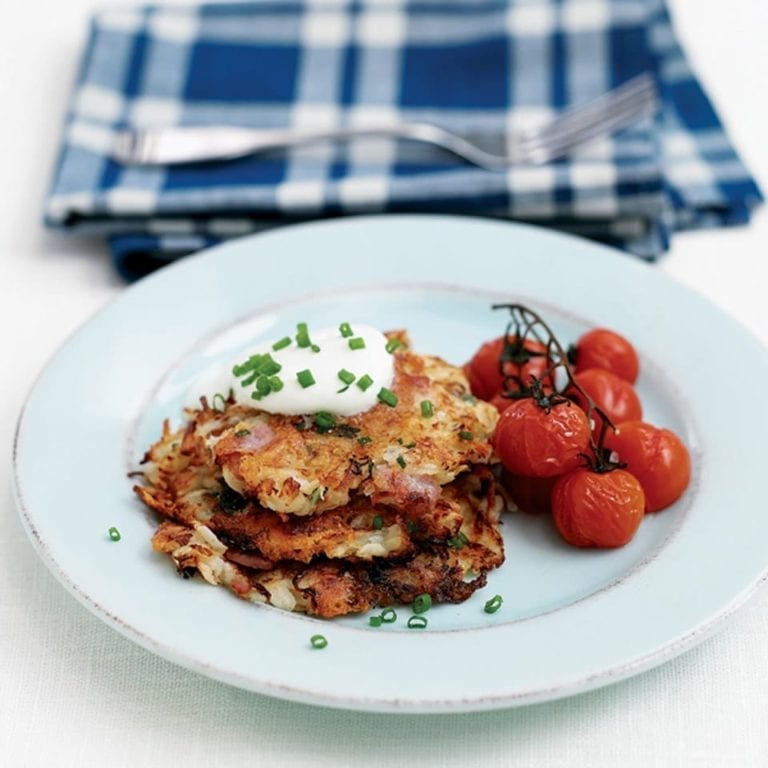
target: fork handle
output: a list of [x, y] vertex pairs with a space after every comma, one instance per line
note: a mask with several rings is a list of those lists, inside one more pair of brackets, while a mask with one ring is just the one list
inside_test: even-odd
[[390, 124], [382, 123], [356, 127], [336, 128], [324, 130], [295, 128], [289, 129], [253, 129], [228, 126], [187, 126], [152, 128], [140, 131], [123, 131], [116, 135], [112, 150], [113, 157], [122, 163], [140, 165], [165, 165], [235, 158], [275, 149], [282, 149], [332, 141], [343, 141], [360, 138], [408, 138], [419, 141], [435, 142], [436, 135], [430, 135], [430, 130], [442, 133], [438, 128], [424, 124]]

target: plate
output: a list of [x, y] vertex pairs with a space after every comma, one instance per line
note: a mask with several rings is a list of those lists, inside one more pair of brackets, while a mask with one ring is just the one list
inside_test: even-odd
[[[301, 225], [235, 241], [165, 269], [129, 289], [82, 327], [47, 364], [30, 395], [19, 422], [15, 451], [15, 488], [22, 519], [39, 554], [65, 587], [100, 618], [147, 649], [204, 675], [264, 694], [333, 707], [379, 711], [439, 712], [493, 709], [560, 697], [611, 683], [656, 665], [706, 637], [766, 578], [768, 526], [754, 479], [764, 474], [765, 415], [745, 394], [753, 383], [768, 380], [768, 356], [760, 344], [730, 318], [651, 267], [596, 244], [525, 226], [456, 217], [380, 216]], [[647, 516], [633, 542], [618, 551], [582, 551], [562, 544], [548, 519], [517, 514], [505, 516], [506, 564], [489, 575], [488, 585], [463, 605], [432, 608], [427, 630], [406, 629], [406, 607], [395, 624], [374, 629], [363, 615], [325, 622], [243, 602], [224, 590], [178, 578], [170, 562], [152, 553], [149, 543], [155, 521], [134, 498], [128, 476], [167, 418], [178, 424], [186, 391], [199, 371], [259, 338], [281, 337], [303, 319], [315, 325], [362, 321], [384, 328], [408, 327], [416, 349], [462, 364], [482, 341], [501, 334], [506, 318], [490, 309], [492, 301], [522, 301], [542, 313], [563, 340], [573, 340], [588, 327], [607, 325], [633, 339], [643, 366], [638, 386], [647, 420], [677, 430], [693, 452], [693, 483], [680, 502], [660, 514]], [[503, 609], [492, 615], [483, 612], [484, 601], [497, 593], [504, 597]], [[313, 650], [308, 639], [318, 632], [328, 637], [328, 647]], [[106, 534], [111, 525], [121, 530], [119, 543]], [[722, 366], [723, 342], [727, 342], [728, 366]]]

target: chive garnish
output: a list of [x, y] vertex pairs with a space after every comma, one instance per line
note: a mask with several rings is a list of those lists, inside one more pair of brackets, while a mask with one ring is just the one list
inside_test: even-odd
[[491, 614], [496, 612], [501, 606], [503, 602], [502, 596], [497, 594], [492, 598], [485, 603], [484, 608], [484, 612]]
[[318, 635], [313, 635], [310, 639], [310, 643], [314, 649], [324, 649], [328, 644], [328, 642], [324, 635], [316, 634]]
[[393, 608], [385, 608], [381, 614], [381, 618], [384, 623], [394, 623], [397, 618], [397, 614]]
[[276, 376], [270, 376], [269, 381], [272, 392], [277, 392], [283, 389], [284, 383], [280, 377]]
[[463, 440], [473, 440], [474, 436], [472, 432], [467, 430], [462, 430], [458, 432], [459, 438]]
[[417, 614], [422, 614], [429, 610], [432, 606], [432, 598], [428, 593], [424, 593], [417, 596], [412, 603], [412, 610]]
[[338, 371], [337, 376], [345, 385], [350, 385], [354, 382], [356, 378], [355, 374], [343, 368]]
[[[216, 393], [212, 398], [212, 409], [218, 411], [225, 411], [227, 406], [226, 398], [220, 393]], [[217, 409], [217, 399], [220, 399], [221, 403], [221, 407]]]
[[361, 337], [349, 338], [348, 345], [351, 350], [357, 350], [364, 349], [366, 345], [365, 340]]
[[268, 354], [263, 356], [258, 367], [259, 374], [267, 376], [271, 376], [278, 373], [282, 370], [282, 365], [278, 363]]
[[318, 344], [312, 344], [310, 348], [311, 348], [312, 352], [317, 353], [318, 353], [322, 350], [321, 349]]
[[260, 375], [256, 381], [256, 392], [260, 394], [263, 397], [271, 392], [271, 386], [268, 375]]
[[402, 455], [399, 455], [396, 460], [398, 464], [401, 468], [405, 468], [406, 466], [406, 461]]
[[372, 438], [370, 436], [364, 435], [357, 438], [357, 442], [361, 445], [363, 446], [368, 444], [372, 442]]
[[323, 432], [330, 431], [336, 424], [335, 418], [330, 412], [321, 411], [315, 414], [315, 425], [318, 431]]
[[308, 388], [316, 383], [312, 373], [309, 369], [304, 369], [296, 374], [299, 384], [304, 388]]
[[448, 539], [447, 544], [450, 548], [455, 549], [461, 549], [469, 543], [469, 539], [467, 537], [464, 533], [460, 531], [455, 537]]
[[353, 337], [354, 333], [349, 323], [344, 322], [339, 325], [339, 330], [342, 337], [346, 338]]
[[362, 392], [366, 391], [373, 383], [373, 379], [367, 374], [365, 374], [357, 380], [356, 385]]
[[288, 335], [275, 342], [272, 346], [273, 351], [279, 351], [289, 346], [292, 340]]
[[434, 412], [433, 403], [429, 400], [424, 400], [420, 402], [421, 415], [425, 418], [429, 418], [433, 416]]
[[119, 531], [116, 527], [113, 526], [108, 529], [108, 533], [109, 537], [112, 541], [120, 541], [121, 535]]
[[380, 401], [386, 404], [391, 407], [395, 407], [398, 403], [398, 399], [394, 392], [385, 387], [382, 387], [379, 392], [377, 396]]
[[383, 621], [382, 617], [379, 615], [369, 617], [369, 625], [373, 627], [379, 627], [382, 625]]
[[421, 615], [416, 615], [410, 617], [407, 623], [407, 628], [423, 629], [427, 627], [428, 621], [426, 617]]
[[393, 338], [388, 340], [385, 346], [386, 351], [392, 354], [398, 347], [402, 346], [402, 342], [398, 338]]
[[234, 433], [235, 437], [239, 438], [244, 437], [250, 434], [250, 430], [246, 428], [245, 428], [238, 430]]
[[311, 343], [307, 323], [298, 323], [297, 326], [296, 343], [301, 348], [305, 348], [310, 347]]
[[383, 526], [383, 519], [380, 515], [375, 515], [372, 521], [372, 527], [376, 530], [381, 530]]

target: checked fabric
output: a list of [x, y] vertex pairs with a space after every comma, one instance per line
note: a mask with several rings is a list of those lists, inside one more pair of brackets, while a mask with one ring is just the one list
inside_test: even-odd
[[[275, 2], [146, 7], [97, 13], [72, 98], [44, 218], [49, 226], [105, 235], [120, 273], [134, 279], [173, 259], [222, 240], [281, 224], [323, 217], [380, 212], [443, 212], [524, 220], [579, 233], [652, 260], [664, 251], [676, 230], [744, 223], [762, 196], [731, 144], [677, 41], [663, 0], [384, 0], [377, 2], [280, 0]], [[479, 169], [434, 148], [403, 141], [374, 140], [310, 147], [227, 161], [158, 168], [121, 167], [108, 156], [115, 130], [128, 126], [224, 124], [259, 127], [310, 126], [326, 128], [386, 120], [427, 121], [471, 137], [489, 148], [502, 149], [506, 135], [545, 123], [564, 108], [582, 103], [646, 70], [655, 73], [664, 105], [658, 116], [547, 165], [513, 167], [504, 173]]]

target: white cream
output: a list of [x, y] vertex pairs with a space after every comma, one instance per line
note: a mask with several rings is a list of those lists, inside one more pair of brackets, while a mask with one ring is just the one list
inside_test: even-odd
[[[290, 346], [277, 350], [272, 349], [276, 340], [260, 343], [222, 368], [206, 372], [194, 382], [187, 399], [187, 407], [198, 407], [200, 396], [204, 395], [213, 406], [216, 393], [226, 396], [231, 389], [238, 404], [252, 406], [271, 413], [292, 415], [309, 414], [325, 411], [340, 416], [347, 416], [366, 411], [376, 405], [381, 387], [390, 388], [394, 377], [394, 357], [386, 348], [387, 338], [378, 330], [370, 326], [350, 323], [353, 337], [343, 337], [338, 327], [318, 329], [309, 328], [311, 343], [321, 349], [317, 353], [310, 347], [299, 347], [293, 334]], [[240, 383], [246, 376], [234, 377], [231, 368], [244, 362], [249, 356], [268, 353], [282, 368], [276, 375], [283, 383], [283, 389], [271, 392], [258, 400], [253, 399], [254, 383], [244, 388]], [[315, 381], [311, 386], [302, 387], [296, 374], [309, 369]], [[349, 387], [337, 375], [343, 369], [355, 375], [355, 380]], [[356, 383], [366, 374], [374, 381], [364, 392]], [[350, 338], [363, 338], [365, 345], [363, 349], [352, 349], [349, 344]]]

